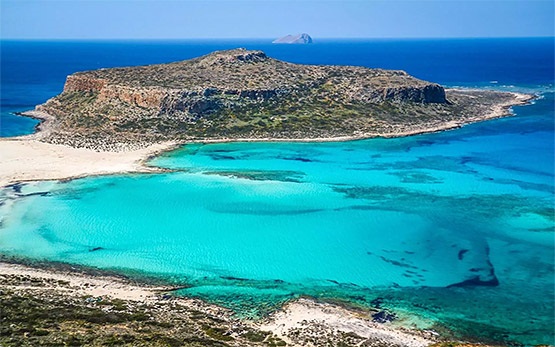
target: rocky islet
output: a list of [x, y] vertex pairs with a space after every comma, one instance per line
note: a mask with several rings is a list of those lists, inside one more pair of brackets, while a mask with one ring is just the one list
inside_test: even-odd
[[62, 93], [36, 108], [50, 117], [48, 130], [41, 135], [42, 141], [65, 144], [77, 147], [97, 147], [102, 150], [118, 148], [115, 144], [123, 142], [131, 144], [167, 141], [266, 139], [311, 140], [344, 138], [391, 137], [452, 128], [478, 120], [502, 116], [512, 104], [523, 103], [511, 93], [445, 89], [438, 84], [420, 80], [402, 71], [387, 70], [350, 66], [324, 66], [293, 64], [268, 57], [264, 52], [236, 49], [216, 52], [198, 58], [168, 64], [104, 69], [76, 73], [68, 76]]

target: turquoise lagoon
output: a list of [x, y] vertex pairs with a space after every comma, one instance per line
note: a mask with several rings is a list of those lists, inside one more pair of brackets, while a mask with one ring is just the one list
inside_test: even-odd
[[369, 306], [379, 306], [396, 312], [403, 320], [424, 328], [437, 321], [453, 328], [458, 335], [500, 342], [515, 341], [526, 344], [553, 343], [554, 277], [554, 192], [553, 91], [547, 91], [532, 105], [515, 108], [517, 116], [471, 125], [458, 130], [403, 138], [321, 143], [248, 143], [190, 144], [152, 160], [151, 165], [172, 169], [170, 173], [92, 177], [63, 182], [37, 182], [3, 188], [2, 192], [0, 247], [1, 254], [90, 266], [127, 273], [153, 276], [170, 283], [190, 285], [176, 294], [199, 297], [228, 306], [247, 316], [266, 312], [287, 300], [302, 295]]

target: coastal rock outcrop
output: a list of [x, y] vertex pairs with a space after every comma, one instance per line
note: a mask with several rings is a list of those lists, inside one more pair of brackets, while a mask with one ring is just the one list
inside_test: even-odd
[[460, 120], [490, 111], [498, 101], [511, 99], [506, 93], [485, 92], [476, 93], [446, 92], [442, 86], [415, 78], [403, 71], [376, 69], [352, 66], [334, 66], [294, 64], [274, 59], [257, 50], [236, 49], [225, 51], [219, 51], [194, 59], [165, 64], [96, 70], [76, 73], [68, 76], [63, 92], [36, 108], [56, 118], [50, 124], [50, 130], [43, 135], [44, 140], [57, 143], [69, 143], [73, 146], [124, 141], [130, 143], [169, 140], [187, 141], [192, 139], [275, 138], [298, 139], [393, 135], [419, 127], [434, 129], [449, 124], [459, 124]]
[[93, 92], [98, 92], [106, 86], [107, 82], [106, 80], [98, 78], [94, 78], [84, 75], [71, 75], [67, 77], [66, 82], [64, 88], [64, 92], [80, 91]]
[[272, 42], [272, 43], [279, 44], [308, 44], [312, 43], [312, 39], [308, 34], [304, 33], [300, 34], [294, 35], [287, 35], [283, 37], [277, 39]]

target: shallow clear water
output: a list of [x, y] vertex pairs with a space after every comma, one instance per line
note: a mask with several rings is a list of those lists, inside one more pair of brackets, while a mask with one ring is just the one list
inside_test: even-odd
[[525, 344], [553, 343], [555, 233], [554, 198], [554, 94], [552, 85], [535, 86], [504, 86], [500, 88], [538, 93], [543, 96], [532, 105], [515, 108], [517, 116], [471, 125], [453, 131], [396, 139], [377, 139], [336, 143], [261, 143], [191, 144], [153, 160], [151, 164], [176, 170], [165, 174], [92, 177], [65, 182], [40, 182], [4, 188], [0, 192], [0, 253], [112, 269], [133, 274], [153, 275], [169, 282], [192, 285], [179, 294], [205, 298], [233, 308], [247, 316], [264, 312], [299, 294], [373, 307], [379, 297], [383, 307], [396, 311], [404, 320], [425, 328], [438, 321], [455, 329], [458, 334], [496, 341], [518, 341]]

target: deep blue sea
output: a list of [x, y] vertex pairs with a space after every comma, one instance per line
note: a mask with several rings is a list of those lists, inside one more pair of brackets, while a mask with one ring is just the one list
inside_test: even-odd
[[371, 307], [378, 303], [399, 315], [396, 324], [432, 329], [445, 325], [461, 337], [501, 343], [554, 344], [555, 280], [554, 137], [554, 39], [367, 40], [319, 41], [311, 45], [273, 45], [265, 41], [11, 42], [1, 42], [1, 136], [15, 136], [32, 132], [37, 121], [12, 115], [27, 110], [61, 92], [66, 75], [80, 70], [168, 62], [195, 57], [215, 50], [241, 47], [261, 49], [274, 58], [300, 63], [356, 65], [404, 70], [414, 76], [449, 86], [497, 89], [533, 93], [539, 97], [530, 105], [514, 107], [515, 116], [466, 126], [452, 131], [394, 139], [377, 139], [329, 143], [260, 143], [190, 144], [154, 159], [150, 164], [175, 169], [172, 173], [92, 177], [70, 181], [27, 183], [19, 191], [11, 187], [0, 190], [0, 253], [34, 259], [51, 260], [115, 270], [127, 274], [153, 276], [172, 283], [191, 285], [177, 294], [199, 297], [233, 308], [242, 316], [252, 316], [269, 311], [287, 300], [302, 295]]

